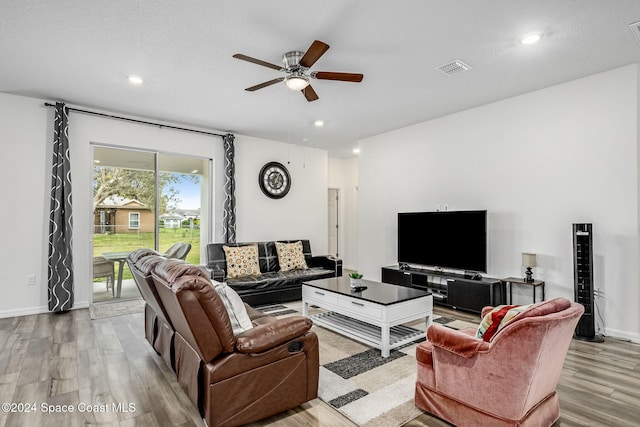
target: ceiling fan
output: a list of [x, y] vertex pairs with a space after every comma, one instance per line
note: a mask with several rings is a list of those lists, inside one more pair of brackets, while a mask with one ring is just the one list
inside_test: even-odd
[[283, 77], [279, 77], [245, 89], [247, 91], [255, 91], [275, 84], [284, 81], [289, 88], [293, 90], [300, 90], [309, 102], [317, 100], [318, 96], [310, 84], [309, 79], [344, 81], [349, 82], [361, 82], [363, 79], [363, 74], [316, 71], [308, 73], [308, 71], [321, 56], [329, 49], [329, 45], [316, 39], [311, 45], [306, 52], [294, 51], [285, 53], [282, 60], [283, 66], [270, 63], [241, 54], [236, 54], [232, 57], [242, 60], [250, 62], [280, 71], [285, 72], [287, 75]]

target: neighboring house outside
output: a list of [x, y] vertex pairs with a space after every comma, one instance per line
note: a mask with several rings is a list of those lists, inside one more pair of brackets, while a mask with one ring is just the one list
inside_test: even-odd
[[184, 219], [189, 221], [189, 226], [192, 227], [199, 228], [200, 222], [200, 209], [178, 209], [176, 212], [184, 217]]
[[153, 232], [155, 220], [153, 209], [148, 207], [140, 201], [125, 198], [118, 196], [110, 196], [97, 206], [94, 215], [94, 233], [98, 233], [102, 234], [109, 233], [126, 233]]
[[160, 219], [164, 225], [163, 227], [168, 229], [177, 228], [181, 228], [183, 219], [184, 221], [185, 217], [176, 213], [169, 213], [160, 215]]
[[189, 221], [189, 226], [193, 226], [198, 227], [200, 223], [200, 213], [199, 209], [192, 210], [188, 209], [177, 209], [173, 211], [165, 214], [160, 215], [160, 221], [164, 224], [163, 228], [182, 228], [183, 226], [188, 227], [184, 225], [185, 221]]

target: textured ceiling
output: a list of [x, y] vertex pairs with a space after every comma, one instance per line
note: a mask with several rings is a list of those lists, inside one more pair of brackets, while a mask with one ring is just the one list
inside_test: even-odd
[[[640, 61], [640, 45], [628, 25], [640, 20], [640, 0], [473, 0], [405, 1], [372, 0], [284, 1], [280, 0], [190, 1], [0, 0], [0, 91], [61, 101], [76, 105], [189, 125], [324, 148], [337, 157], [348, 156], [361, 138]], [[298, 92], [293, 92], [280, 83], [252, 93], [243, 89], [282, 75], [277, 71], [232, 58], [238, 52], [279, 65], [283, 53], [292, 50], [305, 51], [315, 38], [332, 46], [311, 70], [357, 72], [365, 74], [362, 84], [313, 80], [312, 84], [321, 99], [310, 103]], [[455, 77], [442, 74], [435, 67], [457, 58], [471, 65], [471, 70]], [[545, 35], [539, 44], [526, 47], [516, 41], [521, 34], [541, 30]], [[140, 74], [146, 81], [137, 88], [126, 82], [129, 74]], [[325, 126], [317, 129], [312, 123], [317, 119], [325, 120]]]

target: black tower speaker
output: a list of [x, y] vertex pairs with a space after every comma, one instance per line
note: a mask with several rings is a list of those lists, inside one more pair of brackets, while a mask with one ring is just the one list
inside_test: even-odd
[[574, 289], [575, 301], [583, 305], [585, 309], [584, 313], [579, 321], [575, 331], [575, 338], [582, 340], [594, 342], [603, 342], [604, 338], [600, 335], [597, 335], [595, 329], [595, 311], [593, 275], [593, 251], [592, 224], [587, 223], [585, 224], [573, 224], [573, 246], [574, 268]]

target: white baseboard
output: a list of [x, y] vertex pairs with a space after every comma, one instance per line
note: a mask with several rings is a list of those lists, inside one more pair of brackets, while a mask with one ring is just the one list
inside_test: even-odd
[[[0, 311], [0, 318], [18, 317], [22, 316], [49, 313], [48, 306], [41, 306], [37, 307], [30, 307], [13, 310], [4, 310]], [[86, 301], [74, 303], [72, 310], [88, 308], [90, 304]]]
[[626, 331], [616, 330], [618, 329], [605, 328], [605, 336], [609, 338], [630, 341], [634, 343], [640, 343], [640, 334], [636, 333], [631, 333]]
[[6, 310], [0, 311], [0, 318], [17, 317], [21, 316], [39, 314], [48, 312], [48, 306], [41, 306], [39, 307], [30, 307], [13, 310]]

